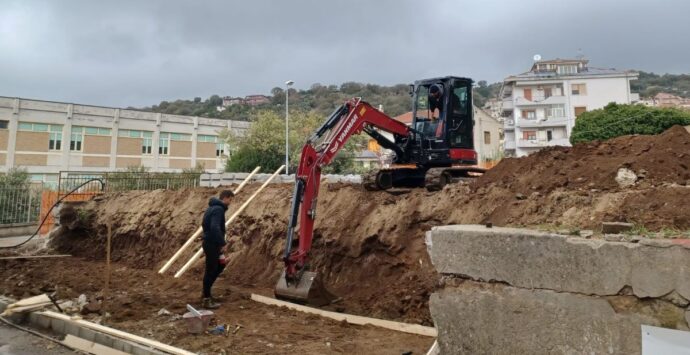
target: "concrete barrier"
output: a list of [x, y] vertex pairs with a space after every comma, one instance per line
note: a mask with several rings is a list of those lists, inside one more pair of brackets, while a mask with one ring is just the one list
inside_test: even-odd
[[38, 227], [38, 223], [31, 223], [27, 224], [14, 224], [0, 225], [0, 238], [6, 237], [10, 237], [30, 235], [34, 233]]
[[630, 286], [637, 297], [660, 297], [674, 291], [686, 299], [690, 299], [690, 249], [680, 245], [673, 245], [671, 241], [631, 243], [594, 240], [515, 228], [488, 228], [477, 225], [435, 227], [430, 233], [433, 246], [430, 250], [431, 260], [439, 273], [466, 275], [474, 279], [502, 281], [517, 287], [548, 289], [594, 295], [616, 295], [625, 287]]
[[[29, 313], [17, 313], [10, 317], [10, 321], [17, 324], [28, 323], [33, 327], [50, 331], [55, 334], [64, 335], [70, 334], [74, 336], [131, 354], [138, 355], [163, 355], [167, 353], [136, 343], [94, 330], [85, 327], [79, 324], [69, 321], [53, 318], [45, 315], [40, 312], [31, 312]], [[6, 297], [0, 296], [0, 312], [4, 311], [8, 305], [15, 301]]]
[[486, 353], [499, 354], [527, 353], [534, 354], [556, 353], [561, 354], [639, 354], [641, 350], [641, 324], [684, 330], [688, 330], [690, 288], [690, 250], [671, 241], [644, 240], [639, 243], [613, 242], [580, 238], [514, 228], [490, 228], [474, 225], [435, 227], [428, 233], [426, 240], [432, 263], [438, 272], [444, 275], [445, 287], [430, 296], [431, 313], [439, 333], [438, 341], [442, 354]]

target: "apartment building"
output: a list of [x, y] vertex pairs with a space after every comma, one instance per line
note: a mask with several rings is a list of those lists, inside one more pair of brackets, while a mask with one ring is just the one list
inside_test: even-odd
[[638, 73], [630, 71], [589, 67], [587, 59], [556, 59], [550, 60], [536, 61], [528, 72], [508, 77], [504, 81], [500, 96], [502, 100], [502, 114], [504, 118], [505, 144], [505, 152], [507, 156], [524, 156], [547, 146], [570, 146], [569, 138], [577, 117], [584, 112], [601, 108], [611, 102], [629, 104], [639, 100], [639, 94], [630, 93], [630, 81], [637, 79]]
[[223, 171], [228, 148], [217, 136], [225, 129], [231, 130], [237, 135], [242, 135], [249, 126], [249, 122], [211, 119], [199, 117], [173, 115], [133, 110], [6, 97], [0, 97], [0, 173], [15, 167], [26, 168], [34, 181], [55, 182], [60, 171], [82, 171], [93, 172], [112, 171], [133, 166], [145, 166], [156, 172], [176, 172], [199, 165], [212, 172]]

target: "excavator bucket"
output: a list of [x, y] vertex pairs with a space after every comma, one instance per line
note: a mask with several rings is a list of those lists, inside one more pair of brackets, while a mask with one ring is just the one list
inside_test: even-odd
[[298, 283], [294, 284], [287, 284], [284, 270], [279, 279], [274, 291], [276, 298], [285, 300], [301, 304], [307, 304], [313, 306], [323, 306], [331, 303], [338, 298], [328, 291], [321, 282], [317, 276], [316, 272], [304, 271]]

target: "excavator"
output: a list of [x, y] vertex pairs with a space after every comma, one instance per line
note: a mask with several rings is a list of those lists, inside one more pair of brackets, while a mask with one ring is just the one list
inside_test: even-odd
[[411, 127], [388, 116], [360, 98], [352, 98], [336, 109], [322, 125], [308, 139], [301, 152], [291, 204], [285, 250], [283, 255], [284, 269], [274, 290], [276, 298], [319, 306], [330, 303], [335, 298], [323, 285], [315, 272], [309, 271], [308, 258], [311, 247], [322, 168], [330, 164], [352, 135], [364, 132], [373, 138], [380, 146], [393, 152], [394, 158], [390, 166], [373, 172], [363, 178], [363, 185], [368, 190], [384, 190], [400, 187], [425, 187], [429, 190], [437, 190], [454, 181], [470, 178], [483, 174], [485, 170], [477, 166], [477, 154], [474, 149], [473, 134], [472, 79], [450, 76], [415, 81], [409, 88], [413, 101], [413, 117]]

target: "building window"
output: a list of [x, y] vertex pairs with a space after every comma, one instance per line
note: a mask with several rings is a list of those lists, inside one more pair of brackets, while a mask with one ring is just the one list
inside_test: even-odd
[[173, 133], [169, 133], [170, 139], [170, 140], [175, 141], [191, 141], [191, 135], [187, 134]]
[[527, 119], [536, 119], [536, 110], [522, 110], [522, 118]]
[[547, 133], [547, 141], [551, 141], [553, 138], [553, 132], [550, 130], [548, 130]]
[[8, 127], [9, 121], [5, 120], [0, 120], [0, 129], [8, 129]]
[[225, 144], [223, 143], [216, 143], [216, 156], [219, 157], [223, 156], [225, 153]]
[[489, 131], [484, 131], [484, 144], [488, 145], [491, 144], [491, 135]]
[[580, 116], [582, 113], [586, 112], [586, 107], [574, 107], [574, 110], [576, 118]]
[[552, 88], [548, 87], [550, 88], [544, 88], [544, 98], [546, 99], [552, 96], [553, 96], [552, 93]]
[[84, 128], [79, 126], [73, 126], [71, 129], [70, 147], [70, 151], [82, 151], [82, 144], [83, 140]]
[[60, 132], [50, 132], [49, 139], [49, 150], [55, 150], [57, 151], [61, 150], [61, 139], [62, 133]]
[[572, 84], [571, 87], [571, 91], [572, 95], [586, 95], [586, 84]]
[[52, 125], [36, 123], [21, 122], [18, 126], [18, 130], [22, 131], [43, 132], [53, 131], [52, 132], [62, 131], [62, 125]]
[[545, 111], [547, 120], [549, 118], [561, 118], [565, 117], [565, 113], [564, 106], [560, 105], [558, 106], [547, 107]]
[[88, 127], [84, 127], [86, 136], [87, 135], [91, 135], [110, 136], [111, 134], [111, 129], [107, 128]]
[[523, 140], [536, 140], [536, 131], [523, 131]]
[[557, 67], [557, 73], [560, 75], [576, 74], [577, 72], [577, 65], [561, 65]]
[[197, 137], [197, 141], [200, 142], [206, 142], [213, 143], [217, 143], [217, 138], [216, 136], [206, 135], [198, 135]]
[[160, 133], [159, 140], [159, 154], [162, 155], [168, 155], [169, 153], [170, 138], [170, 134], [168, 133]]

